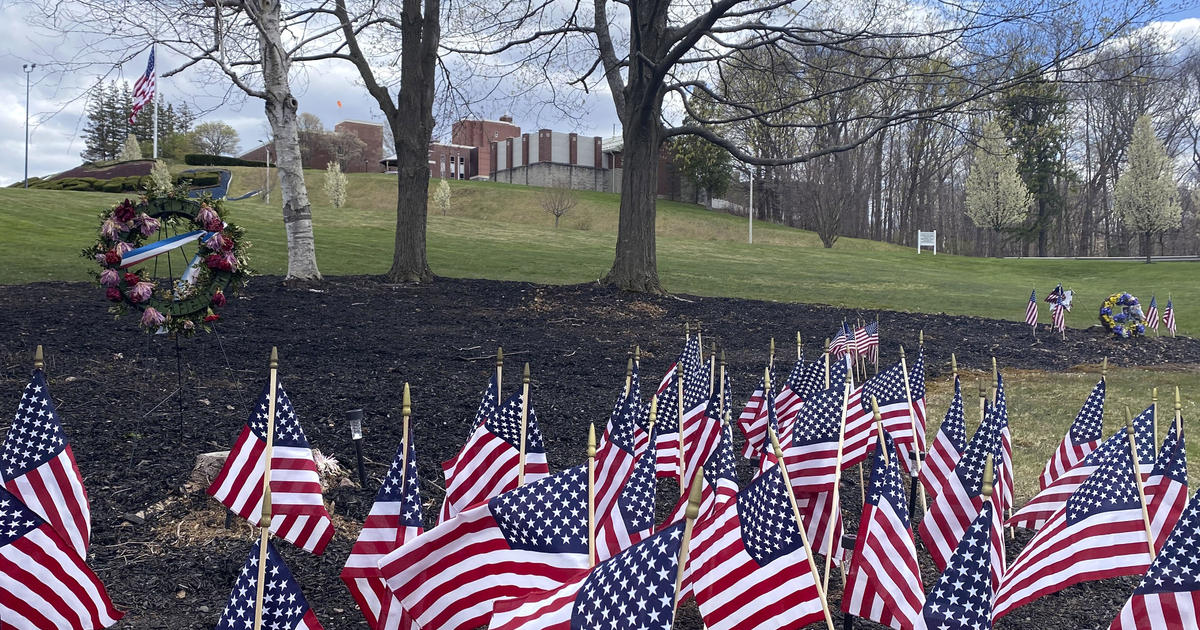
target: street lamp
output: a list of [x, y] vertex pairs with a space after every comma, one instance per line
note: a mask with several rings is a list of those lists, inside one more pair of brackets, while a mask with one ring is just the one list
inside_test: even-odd
[[263, 142], [266, 155], [266, 159], [265, 163], [266, 167], [266, 173], [264, 183], [264, 203], [270, 204], [270, 192], [271, 188], [270, 175], [270, 144], [269, 140], [264, 140]]
[[30, 76], [32, 72], [37, 66], [34, 62], [29, 64], [23, 64], [22, 68], [26, 75], [26, 101], [25, 124], [25, 147], [24, 170], [24, 188], [28, 189], [28, 166], [29, 144], [29, 120], [30, 98]]

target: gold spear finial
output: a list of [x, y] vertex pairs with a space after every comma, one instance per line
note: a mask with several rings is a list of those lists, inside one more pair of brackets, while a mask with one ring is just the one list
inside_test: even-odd
[[770, 340], [769, 351], [769, 355], [772, 359], [775, 354], [775, 338], [771, 336]]
[[631, 356], [627, 361], [626, 379], [630, 379], [632, 377], [632, 373], [633, 369], [634, 360]]
[[981, 491], [983, 496], [990, 498], [993, 493], [994, 462], [992, 454], [988, 454], [986, 457], [983, 475]]
[[35, 369], [44, 369], [44, 357], [43, 346], [39, 344], [36, 346], [35, 353], [33, 361], [33, 365]]
[[634, 350], [634, 360], [636, 363], [640, 363], [640, 345], [635, 345]]
[[496, 356], [496, 364], [497, 368], [502, 367], [503, 361], [503, 350], [501, 346], [498, 346]]
[[951, 357], [952, 369], [953, 374], [956, 378], [958, 375], [958, 368], [955, 353], [952, 353]]
[[277, 349], [274, 345], [271, 350], [269, 361], [269, 369], [278, 369], [278, 353]]
[[690, 325], [689, 323], [685, 321], [684, 325], [685, 331], [685, 338], [690, 338]]
[[922, 328], [919, 332], [919, 347], [923, 349], [924, 341], [924, 335], [923, 330]]
[[591, 422], [589, 428], [589, 432], [587, 450], [588, 458], [594, 458], [597, 450], [597, 440], [596, 436], [595, 423]]
[[764, 389], [768, 391], [771, 387], [770, 371], [769, 368], [764, 368]]
[[1108, 370], [1108, 358], [1109, 357], [1105, 356], [1102, 361], [1102, 379], [1106, 378]]
[[411, 416], [411, 404], [410, 387], [408, 382], [405, 382], [403, 387], [402, 404], [402, 416]]
[[525, 361], [523, 370], [522, 383], [526, 385], [530, 383], [530, 367], [528, 362]]
[[899, 349], [899, 354], [902, 359], [906, 358], [905, 357], [905, 352], [904, 347], [902, 344]]
[[648, 426], [651, 430], [655, 424], [657, 416], [657, 394], [652, 396], [649, 408], [648, 419]]
[[726, 361], [725, 352], [723, 348], [722, 348], [720, 352], [720, 357], [719, 361], [721, 365], [725, 365]]
[[694, 520], [698, 517], [702, 494], [702, 489], [703, 467], [700, 467], [697, 471], [690, 488], [688, 503], [685, 514], [686, 518]]
[[1177, 385], [1175, 388], [1175, 397], [1174, 408], [1177, 413], [1181, 411], [1181, 403], [1180, 390]]

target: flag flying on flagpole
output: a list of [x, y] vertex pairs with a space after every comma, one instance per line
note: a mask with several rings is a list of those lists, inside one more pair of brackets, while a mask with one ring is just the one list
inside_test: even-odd
[[365, 520], [359, 536], [341, 573], [341, 578], [358, 604], [371, 630], [409, 630], [413, 627], [411, 618], [403, 610], [397, 597], [388, 589], [379, 569], [380, 558], [423, 533], [422, 506], [415, 446], [410, 430], [406, 455], [403, 444], [398, 448], [388, 472], [376, 495], [375, 501]]
[[1108, 630], [1175, 630], [1200, 627], [1200, 572], [1195, 569], [1196, 559], [1200, 557], [1200, 492], [1193, 495], [1186, 508], [1186, 514], [1178, 522], [1143, 578], [1110, 626]]
[[91, 630], [113, 626], [123, 615], [113, 605], [102, 583], [70, 545], [50, 525], [7, 490], [0, 488], [0, 519], [5, 525], [0, 531], [0, 617], [4, 628]]
[[1145, 314], [1145, 323], [1146, 327], [1155, 330], [1157, 334], [1159, 327], [1159, 313], [1156, 301], [1156, 297], [1152, 296], [1148, 307]]
[[1025, 316], [1025, 320], [1027, 324], [1036, 327], [1038, 314], [1038, 305], [1036, 299], [1036, 288], [1031, 293]]
[[15, 417], [0, 451], [0, 475], [6, 488], [32, 510], [49, 523], [70, 546], [80, 558], [86, 559], [90, 538], [90, 509], [86, 491], [71, 448], [67, 441], [47, 385], [43, 370], [35, 369], [22, 394]]
[[1057, 449], [1045, 466], [1042, 474], [1039, 479], [1040, 489], [1045, 489], [1063, 474], [1080, 463], [1086, 456], [1098, 447], [1103, 436], [1102, 426], [1104, 404], [1106, 392], [1106, 381], [1102, 378], [1094, 387]]
[[255, 541], [231, 592], [229, 600], [217, 625], [217, 630], [245, 630], [254, 626], [259, 558], [262, 543], [267, 545], [264, 593], [262, 608], [262, 629], [323, 630], [291, 572], [269, 540], [261, 539]]
[[135, 82], [132, 94], [132, 106], [129, 118], [129, 125], [135, 124], [137, 116], [146, 105], [152, 103], [155, 97], [156, 87], [155, 49], [152, 45], [144, 74]]
[[[331, 518], [323, 503], [321, 484], [311, 448], [282, 384], [277, 384], [270, 486], [271, 510], [270, 532], [316, 555], [320, 555], [334, 534]], [[268, 385], [264, 385], [257, 404], [245, 424], [222, 469], [206, 492], [254, 526], [258, 527], [262, 512], [264, 464], [268, 407]]]
[[884, 443], [876, 446], [869, 488], [864, 505], [841, 605], [842, 611], [901, 630], [911, 630], [924, 602], [924, 594], [920, 577], [920, 570], [907, 507], [907, 494], [897, 461], [898, 453], [890, 437], [885, 432]]

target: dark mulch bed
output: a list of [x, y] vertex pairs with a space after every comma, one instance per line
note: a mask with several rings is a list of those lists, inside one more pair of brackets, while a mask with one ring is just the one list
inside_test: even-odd
[[149, 175], [154, 164], [154, 160], [150, 159], [127, 161], [105, 166], [98, 166], [90, 164], [81, 165], [55, 175], [50, 179], [57, 179], [87, 177], [93, 177], [99, 179], [110, 179], [118, 177]]
[[[681, 346], [683, 322], [702, 323], [705, 338], [725, 346], [739, 405], [759, 378], [771, 335], [779, 341], [779, 356], [790, 359], [797, 327], [814, 341], [831, 333], [843, 318], [875, 318], [876, 312], [730, 299], [646, 297], [589, 286], [554, 287], [473, 280], [441, 280], [428, 286], [390, 286], [368, 278], [339, 278], [314, 288], [284, 288], [277, 278], [257, 278], [241, 298], [231, 301], [217, 335], [201, 335], [178, 343], [183, 373], [182, 420], [177, 408], [176, 344], [170, 339], [141, 334], [131, 318], [113, 322], [98, 289], [91, 285], [55, 283], [0, 287], [0, 408], [15, 409], [36, 343], [45, 345], [51, 387], [87, 483], [93, 514], [92, 563], [127, 616], [121, 628], [208, 628], [215, 625], [253, 536], [241, 523], [226, 531], [214, 500], [184, 488], [197, 453], [230, 448], [264, 379], [270, 346], [279, 346], [282, 378], [312, 444], [352, 468], [354, 456], [343, 412], [365, 408], [367, 471], [375, 481], [383, 476], [399, 440], [400, 387], [412, 383], [415, 431], [429, 523], [441, 499], [440, 463], [457, 450], [492, 367], [495, 347], [502, 344], [508, 357], [505, 390], [516, 386], [519, 362], [531, 362], [534, 394], [552, 468], [558, 470], [583, 460], [588, 421], [604, 422], [622, 380], [627, 353], [634, 342], [642, 345], [644, 390], [650, 388]], [[1003, 368], [1065, 369], [1110, 357], [1115, 364], [1200, 363], [1200, 342], [1189, 339], [1143, 339], [1119, 343], [1096, 331], [1071, 331], [1065, 343], [1045, 333], [1037, 344], [1024, 324], [975, 318], [880, 312], [883, 357], [894, 357], [900, 343], [915, 351], [918, 331], [924, 329], [930, 376], [947, 371], [952, 350], [965, 368], [988, 369], [994, 354]], [[290, 548], [282, 550], [326, 629], [366, 627], [337, 575], [372, 500], [376, 481], [367, 489], [341, 488], [329, 494], [341, 531], [320, 559]], [[1105, 628], [1130, 591], [1130, 579], [1079, 586], [1019, 610], [1000, 624], [1000, 628]], [[847, 475], [846, 506], [858, 500], [857, 475]], [[678, 627], [699, 627], [693, 612], [687, 611]], [[659, 495], [674, 496], [678, 490], [664, 483]], [[1026, 540], [1021, 537], [1009, 547], [1011, 558]]]

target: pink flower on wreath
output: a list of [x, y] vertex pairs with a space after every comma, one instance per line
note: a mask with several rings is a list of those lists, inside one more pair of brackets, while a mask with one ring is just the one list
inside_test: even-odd
[[159, 230], [160, 226], [159, 220], [151, 217], [145, 213], [141, 213], [137, 218], [135, 222], [143, 236], [150, 236]]
[[145, 309], [145, 310], [140, 321], [141, 325], [148, 328], [153, 328], [161, 326], [166, 320], [166, 316], [153, 307], [150, 307]]
[[133, 249], [133, 245], [129, 243], [121, 241], [115, 244], [114, 249], [118, 254], [122, 256], [126, 253]]
[[195, 323], [191, 320], [184, 320], [182, 326], [184, 329], [190, 331], [195, 329]]
[[106, 289], [106, 297], [109, 301], [118, 302], [122, 301], [122, 295], [119, 289], [115, 287], [110, 287]]
[[121, 231], [124, 231], [123, 226], [117, 221], [114, 218], [110, 217], [103, 222], [100, 229], [101, 236], [109, 240], [115, 241], [119, 239]]
[[125, 199], [114, 208], [113, 215], [117, 222], [126, 223], [131, 222], [136, 216], [135, 206], [129, 199]]
[[100, 284], [105, 287], [112, 288], [117, 286], [120, 281], [120, 276], [116, 270], [112, 269], [104, 269], [100, 275]]
[[205, 263], [209, 268], [228, 272], [232, 272], [236, 268], [237, 262], [232, 253], [227, 252], [219, 254], [211, 254], [205, 258]]
[[205, 246], [216, 252], [222, 252], [228, 249], [230, 243], [228, 239], [223, 236], [219, 231], [210, 237], [205, 243]]
[[103, 266], [107, 264], [107, 257], [106, 253], [98, 253], [94, 255], [94, 259], [96, 263]]
[[143, 302], [149, 299], [153, 292], [154, 284], [149, 282], [139, 282], [130, 290], [129, 294], [130, 300], [135, 303]]
[[195, 220], [198, 224], [206, 225], [214, 220], [219, 221], [220, 219], [216, 212], [208, 205], [206, 204], [201, 206], [201, 209], [196, 213]]

